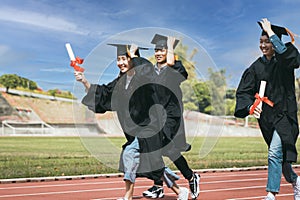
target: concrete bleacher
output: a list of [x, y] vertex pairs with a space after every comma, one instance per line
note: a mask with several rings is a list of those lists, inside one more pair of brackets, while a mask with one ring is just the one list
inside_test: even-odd
[[[96, 122], [95, 117], [82, 106], [79, 104], [81, 103], [47, 99], [24, 96], [2, 92], [0, 96], [2, 100], [0, 105], [5, 106], [5, 110], [9, 110], [10, 112], [6, 111], [6, 113], [2, 115], [2, 119], [0, 115], [0, 122], [5, 120], [13, 126], [19, 127], [22, 125], [25, 127], [29, 125], [32, 128], [38, 124], [41, 126], [44, 124], [51, 126], [53, 128], [51, 132], [52, 135], [78, 135], [78, 132], [83, 133], [87, 135], [96, 135], [103, 132]], [[32, 129], [27, 128], [27, 131], [27, 132]], [[22, 134], [26, 132], [23, 130]], [[5, 130], [6, 133], [9, 132]]]

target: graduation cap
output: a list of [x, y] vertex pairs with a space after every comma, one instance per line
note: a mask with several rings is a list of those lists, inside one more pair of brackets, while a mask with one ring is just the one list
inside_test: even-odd
[[[161, 49], [165, 48], [165, 49], [169, 48], [167, 46], [167, 41], [168, 37], [166, 36], [161, 35], [159, 34], [155, 34], [155, 35], [152, 40], [151, 43], [154, 44], [155, 44], [155, 49]], [[176, 39], [173, 46], [173, 48], [174, 50], [177, 45], [179, 41], [180, 40]]]
[[[125, 44], [110, 44], [112, 43], [108, 44], [109, 45], [117, 47], [117, 56], [128, 55], [130, 54], [130, 51], [129, 53], [131, 45]], [[139, 49], [146, 50], [148, 50], [148, 48], [140, 47], [138, 47], [137, 51], [134, 53], [138, 56], [140, 56]]]
[[[276, 35], [281, 39], [282, 35], [287, 35], [288, 37], [288, 33], [286, 28], [274, 25], [271, 25], [271, 28]], [[268, 35], [263, 29], [261, 22], [258, 22], [258, 23], [262, 30], [262, 34], [260, 35], [265, 35], [269, 36]]]

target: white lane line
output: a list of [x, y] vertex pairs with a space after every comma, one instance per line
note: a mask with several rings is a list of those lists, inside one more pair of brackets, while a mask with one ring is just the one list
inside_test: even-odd
[[[226, 199], [227, 200], [244, 200], [257, 199], [261, 199], [267, 197], [265, 196], [256, 196], [252, 197], [246, 197], [240, 198]], [[277, 194], [276, 197], [279, 197], [292, 196], [295, 194], [291, 193], [289, 194]]]
[[245, 179], [231, 180], [215, 181], [206, 182], [200, 181], [200, 184], [211, 184], [226, 183], [241, 182], [257, 181], [265, 180], [268, 178], [256, 178], [254, 179]]
[[[124, 190], [124, 187], [119, 187], [121, 188], [112, 188], [98, 189], [80, 190], [70, 190], [66, 191], [52, 192], [46, 192], [34, 193], [16, 194], [0, 195], [0, 198], [17, 197], [32, 196], [47, 195], [64, 194], [76, 193], [91, 192], [108, 191], [114, 190], [112, 191], [119, 190]], [[137, 186], [134, 188], [145, 188], [143, 187]]]
[[65, 183], [57, 184], [41, 185], [37, 184], [39, 185], [24, 186], [20, 186], [8, 187], [0, 188], [0, 190], [4, 190], [21, 189], [37, 188], [41, 188], [58, 187], [62, 187], [75, 186], [92, 185], [98, 185], [115, 184], [119, 184], [119, 183], [123, 184], [125, 182], [122, 180], [118, 181], [112, 181], [100, 182], [96, 182], [78, 183]]
[[19, 189], [24, 189], [37, 188], [41, 188], [58, 187], [62, 187], [75, 186], [92, 185], [96, 185], [111, 184], [124, 183], [124, 181], [115, 181], [113, 182], [95, 182], [83, 183], [61, 184], [57, 184], [41, 185], [24, 186], [18, 186], [10, 187], [0, 188], [0, 190]]
[[[229, 188], [214, 189], [208, 190], [200, 190], [200, 193], [213, 192], [225, 191], [238, 190], [252, 189], [265, 188], [265, 185], [259, 185], [255, 186], [249, 186], [245, 187]], [[289, 186], [292, 184], [281, 184], [281, 186]]]
[[[91, 190], [79, 190], [67, 191], [55, 192], [51, 192], [35, 193], [19, 194], [2, 195], [0, 195], [0, 198], [7, 198], [12, 197], [10, 198], [18, 197], [33, 196], [46, 195], [63, 194], [75, 193], [88, 192], [94, 192], [99, 191], [110, 190], [112, 189], [93, 189]], [[121, 188], [119, 189], [123, 189], [125, 188]]]
[[[0, 188], [0, 190], [4, 190], [21, 189], [28, 189], [43, 188], [58, 187], [78, 186], [91, 185], [98, 185], [117, 184], [122, 184], [125, 182], [120, 180], [120, 181], [101, 182], [91, 182], [85, 183], [59, 184], [41, 185], [23, 186], [18, 186], [10, 187]], [[258, 178], [254, 179], [239, 179], [233, 180], [235, 179], [230, 180], [216, 181], [209, 181], [205, 182], [201, 181], [200, 183], [201, 185], [206, 184], [215, 184], [222, 183], [237, 182], [256, 181], [265, 180], [268, 178]], [[140, 182], [145, 183], [146, 181], [150, 183], [153, 183], [149, 180], [141, 180], [136, 182]]]

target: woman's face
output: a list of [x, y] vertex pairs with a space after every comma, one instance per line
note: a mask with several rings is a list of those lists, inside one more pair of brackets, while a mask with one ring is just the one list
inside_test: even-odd
[[155, 58], [157, 62], [157, 63], [162, 64], [166, 62], [167, 56], [167, 49], [163, 48], [165, 49], [155, 49]]
[[259, 46], [263, 54], [264, 55], [269, 59], [271, 59], [275, 52], [274, 51], [273, 46], [271, 42], [267, 36], [266, 35], [262, 35], [260, 38], [260, 44]]
[[123, 56], [118, 56], [117, 59], [117, 65], [122, 73], [126, 73], [127, 71], [131, 69], [130, 60], [130, 58], [125, 55], [121, 55]]

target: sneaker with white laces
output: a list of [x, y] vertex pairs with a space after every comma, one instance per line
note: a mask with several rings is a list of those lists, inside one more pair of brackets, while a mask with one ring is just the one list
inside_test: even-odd
[[268, 192], [267, 196], [263, 199], [265, 200], [275, 200], [275, 196], [270, 192]]
[[147, 190], [143, 192], [143, 196], [146, 197], [154, 199], [157, 198], [163, 198], [164, 196], [164, 191], [162, 186], [157, 186], [155, 185], [153, 186]]
[[196, 200], [199, 195], [200, 191], [200, 177], [196, 172], [195, 174], [194, 172], [193, 177], [191, 181], [189, 181], [189, 185], [191, 194], [191, 198], [194, 200], [195, 198]]
[[300, 179], [299, 176], [294, 184], [293, 182], [294, 196], [294, 200], [300, 200]]
[[188, 200], [189, 192], [189, 190], [188, 189], [184, 187], [181, 187], [179, 188], [180, 192], [178, 196], [178, 199], [176, 200]]

